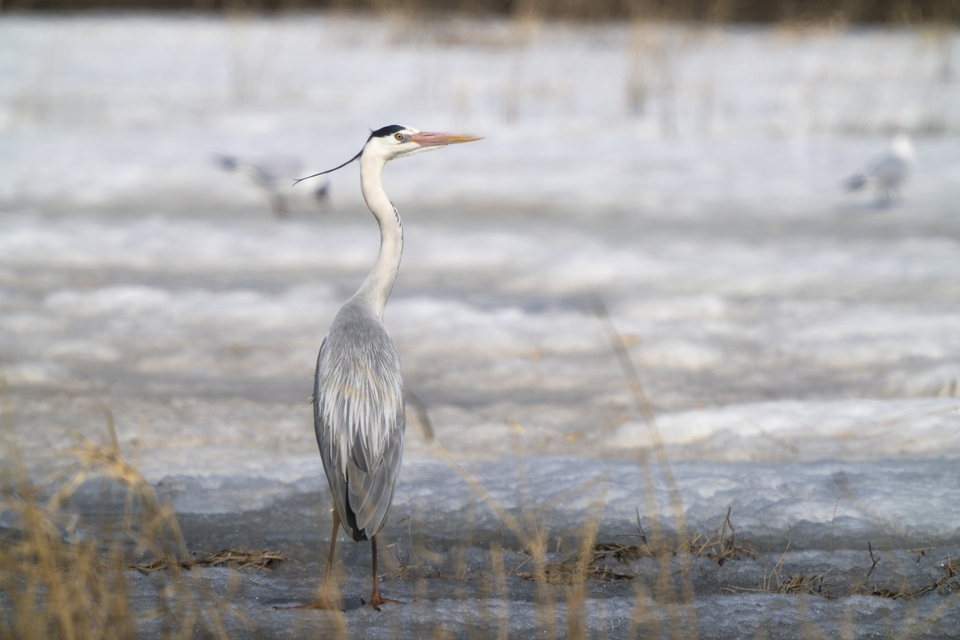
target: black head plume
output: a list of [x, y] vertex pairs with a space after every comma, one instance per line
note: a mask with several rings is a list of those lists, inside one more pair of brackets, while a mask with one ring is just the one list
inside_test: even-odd
[[[397, 132], [404, 130], [406, 128], [400, 125], [389, 125], [372, 132], [368, 138], [368, 142], [372, 137], [387, 137]], [[359, 159], [363, 152], [362, 148], [361, 151], [349, 160], [338, 166], [332, 169], [321, 172], [295, 180], [293, 184], [295, 185], [301, 181], [336, 171]]]
[[302, 178], [294, 180], [293, 184], [296, 185], [301, 181], [319, 176], [333, 172], [351, 163], [360, 158], [363, 152], [362, 148], [361, 151], [352, 158], [337, 167]]

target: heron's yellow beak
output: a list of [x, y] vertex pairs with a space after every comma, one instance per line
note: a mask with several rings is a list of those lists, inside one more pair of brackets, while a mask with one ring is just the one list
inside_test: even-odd
[[417, 143], [422, 147], [433, 147], [475, 141], [483, 139], [484, 137], [467, 134], [444, 133], [430, 132], [420, 132], [410, 135], [410, 140]]

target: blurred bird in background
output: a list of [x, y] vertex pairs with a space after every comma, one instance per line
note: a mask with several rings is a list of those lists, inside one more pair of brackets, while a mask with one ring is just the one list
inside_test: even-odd
[[[302, 175], [302, 162], [297, 158], [289, 156], [271, 156], [245, 161], [235, 156], [219, 155], [215, 159], [217, 164], [225, 171], [240, 174], [249, 179], [266, 193], [274, 215], [279, 218], [287, 218], [290, 213], [290, 198], [294, 193], [292, 187], [294, 180]], [[329, 182], [325, 182], [312, 193], [313, 198], [321, 208], [329, 201]]]
[[857, 191], [867, 188], [872, 189], [876, 195], [878, 202], [887, 205], [900, 198], [899, 189], [911, 172], [915, 159], [915, 153], [913, 144], [908, 134], [904, 132], [900, 132], [892, 139], [890, 151], [874, 159], [863, 172], [851, 176], [844, 181], [844, 186], [847, 192]]

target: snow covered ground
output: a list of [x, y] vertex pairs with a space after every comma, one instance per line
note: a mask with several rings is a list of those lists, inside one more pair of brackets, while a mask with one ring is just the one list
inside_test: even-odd
[[[696, 605], [682, 610], [687, 638], [800, 637], [812, 627], [826, 636], [958, 638], [960, 603], [956, 592], [893, 600], [861, 594], [839, 599], [758, 592], [786, 550], [780, 573], [835, 571], [839, 584], [857, 584], [872, 567], [867, 542], [881, 558], [870, 584], [921, 586], [939, 577], [960, 546], [960, 36], [949, 29], [874, 30], [645, 27], [306, 15], [269, 18], [144, 15], [44, 16], [0, 15], [0, 358], [17, 440], [35, 479], [65, 465], [71, 432], [98, 435], [108, 406], [126, 452], [141, 448], [138, 467], [177, 510], [190, 549], [275, 548], [297, 559], [272, 573], [241, 572], [238, 592], [227, 569], [204, 570], [213, 588], [229, 594], [251, 620], [230, 619], [234, 637], [301, 637], [335, 622], [319, 612], [271, 611], [271, 605], [308, 601], [319, 582], [329, 534], [329, 505], [308, 404], [317, 348], [335, 312], [359, 284], [377, 253], [377, 228], [361, 199], [354, 166], [330, 175], [330, 203], [318, 210], [309, 181], [289, 190], [291, 219], [275, 220], [263, 191], [215, 165], [216, 154], [292, 155], [317, 172], [355, 155], [370, 129], [393, 123], [484, 135], [484, 141], [388, 165], [384, 185], [405, 219], [405, 259], [384, 319], [401, 352], [407, 388], [426, 405], [437, 440], [524, 526], [517, 532], [439, 454], [411, 415], [401, 480], [381, 547], [385, 595], [413, 603], [379, 613], [356, 607], [368, 591], [369, 546], [343, 541], [340, 587], [347, 601], [346, 628], [352, 637], [424, 637], [443, 627], [455, 637], [551, 632], [551, 610], [561, 637], [573, 626], [569, 591], [496, 573], [494, 557], [510, 572], [525, 562], [523, 536], [545, 531], [552, 560], [567, 558], [597, 515], [597, 542], [638, 544], [638, 525], [677, 528], [676, 492], [687, 529], [710, 533], [726, 515], [763, 554], [718, 565], [702, 557], [667, 591]], [[653, 587], [660, 570], [646, 558], [621, 567], [634, 581], [588, 583], [584, 619], [593, 637], [633, 637], [638, 615], [651, 636], [674, 634], [668, 595]], [[869, 194], [843, 194], [840, 182], [887, 149], [891, 133], [902, 127], [912, 132], [919, 160], [898, 201], [883, 207]], [[651, 402], [670, 466], [666, 476], [595, 307], [598, 295], [608, 309]], [[73, 498], [81, 527], [122, 509], [122, 495], [91, 481]], [[158, 582], [130, 572], [135, 603], [154, 607]]]

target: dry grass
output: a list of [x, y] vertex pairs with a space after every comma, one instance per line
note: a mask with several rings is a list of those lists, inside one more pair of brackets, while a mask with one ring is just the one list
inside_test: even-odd
[[[162, 503], [135, 464], [122, 454], [109, 411], [105, 411], [107, 428], [99, 440], [78, 436], [70, 453], [77, 461], [48, 482], [36, 485], [28, 479], [7, 413], [3, 415], [5, 457], [0, 508], [15, 515], [15, 533], [0, 540], [0, 638], [136, 638], [144, 614], [128, 600], [131, 579], [142, 579], [132, 569], [156, 581], [157, 604], [145, 615], [161, 623], [163, 638], [230, 637], [230, 618], [245, 620], [234, 604], [237, 587], [220, 597], [194, 568], [215, 567], [267, 569], [288, 559], [279, 552], [232, 549], [189, 558], [176, 516], [169, 503]], [[546, 502], [531, 494], [521, 457], [517, 456], [518, 485], [525, 491], [520, 515], [503, 505], [434, 439], [436, 451], [498, 515], [529, 555], [528, 563], [507, 571], [501, 545], [490, 544], [488, 593], [502, 605], [481, 612], [489, 622], [490, 637], [507, 638], [510, 627], [508, 578], [511, 574], [536, 582], [536, 626], [547, 637], [584, 638], [590, 636], [588, 592], [589, 582], [633, 582], [635, 597], [631, 629], [648, 631], [652, 637], [699, 638], [693, 588], [695, 559], [706, 559], [719, 565], [758, 559], [762, 554], [758, 543], [747, 539], [731, 520], [732, 503], [715, 529], [708, 532], [687, 531], [676, 483], [672, 478], [649, 405], [621, 338], [598, 302], [598, 307], [639, 408], [654, 435], [654, 458], [667, 481], [676, 531], [668, 533], [659, 519], [648, 459], [639, 459], [643, 496], [650, 524], [647, 532], [637, 523], [639, 544], [597, 541], [602, 508], [606, 501], [606, 478], [597, 478]], [[817, 572], [784, 570], [788, 547], [756, 587], [726, 590], [818, 595], [830, 599], [859, 595], [912, 600], [932, 594], [950, 597], [923, 619], [911, 619], [897, 635], [906, 639], [921, 633], [960, 600], [960, 561], [948, 557], [937, 580], [917, 588], [869, 582], [880, 559], [868, 545], [872, 564], [866, 576], [855, 584], [844, 584], [836, 567]], [[120, 531], [82, 539], [63, 531], [69, 519], [64, 504], [92, 476], [105, 478], [124, 488], [127, 497]], [[548, 543], [551, 539], [546, 515], [556, 504], [585, 495], [593, 496], [572, 551], [566, 559], [549, 563]], [[439, 559], [427, 549], [414, 549], [414, 564], [406, 563], [396, 545], [386, 545], [393, 565], [381, 578], [417, 581], [420, 586], [432, 578], [449, 579], [428, 566]], [[461, 583], [471, 579], [466, 559], [475, 521], [469, 520], [463, 543], [454, 553], [454, 579]], [[636, 580], [630, 565], [648, 557], [656, 568], [655, 582]], [[126, 558], [132, 553], [151, 557], [150, 562], [132, 563]], [[341, 615], [337, 634], [348, 638], [349, 630]], [[432, 434], [426, 410], [422, 410], [423, 433]], [[435, 637], [449, 637], [449, 632], [439, 626], [433, 630]], [[566, 619], [559, 617], [557, 603], [565, 603]], [[797, 603], [799, 618], [805, 621], [805, 604]], [[853, 622], [845, 628], [853, 638]]]
[[388, 0], [8, 0], [2, 7], [15, 10], [137, 9], [219, 11], [226, 13], [277, 12], [317, 9], [363, 11], [375, 13], [423, 15], [453, 13], [509, 15], [518, 19], [553, 18], [576, 20], [640, 19], [685, 21], [709, 23], [726, 22], [806, 24], [813, 23], [881, 23], [900, 24], [927, 21], [960, 22], [960, 11], [952, 0], [864, 0], [840, 3], [817, 0], [800, 3], [795, 0], [779, 0], [768, 2], [742, 2], [715, 0], [709, 2], [679, 1], [672, 2], [600, 0]]
[[[722, 565], [726, 561], [760, 557], [760, 547], [755, 542], [736, 538], [734, 525], [730, 522], [731, 504], [724, 519], [711, 535], [687, 535], [678, 493], [652, 411], [622, 337], [617, 331], [600, 297], [595, 300], [595, 311], [606, 329], [610, 343], [621, 365], [638, 409], [647, 423], [656, 457], [669, 490], [680, 543], [674, 552], [666, 549], [652, 494], [652, 479], [646, 457], [642, 455], [639, 461], [654, 537], [654, 546], [647, 545], [646, 534], [640, 529], [641, 537], [646, 547], [631, 547], [613, 550], [613, 556], [623, 563], [648, 555], [658, 558], [660, 573], [657, 585], [657, 599], [661, 606], [666, 605], [676, 637], [698, 637], [696, 619], [693, 615], [693, 591], [689, 565], [681, 565], [682, 594], [670, 592], [670, 559], [672, 555], [706, 557]], [[830, 598], [855, 595], [868, 595], [909, 600], [930, 593], [953, 594], [923, 619], [908, 621], [896, 636], [902, 638], [909, 638], [935, 624], [943, 613], [960, 603], [960, 561], [948, 560], [942, 568], [942, 575], [931, 583], [913, 590], [868, 586], [868, 581], [879, 561], [868, 542], [872, 565], [863, 581], [853, 585], [839, 584], [839, 575], [835, 567], [813, 575], [801, 570], [783, 575], [783, 566], [790, 544], [789, 539], [786, 548], [771, 572], [765, 568], [762, 586], [754, 589], [728, 588], [724, 591], [746, 590], [786, 594], [815, 594]], [[588, 578], [586, 569], [607, 556], [601, 545], [593, 554], [583, 553], [557, 570], [556, 574], [584, 582]], [[636, 625], [651, 624], [651, 618], [643, 603], [643, 591], [638, 585], [635, 618]], [[847, 498], [856, 503], [858, 498], [842, 473], [834, 479]], [[799, 601], [798, 612], [804, 632], [816, 636], [806, 615], [805, 602]], [[878, 523], [880, 519], [867, 505], [860, 504], [860, 509]], [[843, 634], [854, 637], [853, 621], [848, 619]], [[655, 636], [659, 636], [659, 622], [654, 619], [651, 626]], [[885, 544], [896, 564], [895, 552], [889, 540]], [[577, 572], [569, 571], [570, 565], [578, 568]], [[686, 622], [687, 634], [682, 629], [682, 622]], [[544, 574], [535, 578], [545, 579]]]
[[960, 559], [956, 559], [947, 561], [941, 568], [943, 575], [930, 584], [905, 594], [903, 597], [908, 598], [913, 598], [935, 592], [945, 596], [949, 593], [960, 593]]
[[614, 560], [621, 565], [626, 565], [633, 561], [651, 554], [648, 550], [640, 546], [611, 543], [594, 543], [586, 550], [582, 550], [566, 560], [550, 563], [544, 566], [541, 573], [531, 572], [518, 572], [517, 575], [528, 580], [542, 580], [551, 585], [572, 585], [588, 581], [609, 582], [633, 580], [635, 576], [631, 573], [625, 573], [610, 566], [608, 560]]
[[241, 549], [228, 549], [218, 551], [212, 554], [200, 554], [194, 553], [195, 558], [188, 560], [171, 559], [167, 557], [160, 558], [148, 563], [134, 563], [126, 565], [126, 568], [137, 570], [144, 574], [171, 568], [171, 561], [177, 563], [182, 569], [189, 570], [198, 567], [226, 567], [234, 569], [241, 569], [250, 568], [266, 570], [271, 570], [276, 563], [289, 561], [291, 559], [279, 552], [266, 550], [261, 551]]
[[[9, 437], [5, 441], [8, 464], [4, 470], [2, 507], [18, 515], [18, 535], [8, 536], [0, 545], [0, 597], [5, 606], [0, 621], [0, 638], [128, 638], [138, 636], [137, 616], [126, 596], [131, 570], [158, 577], [166, 594], [148, 614], [167, 625], [164, 637], [188, 638], [199, 625], [209, 637], [228, 637], [226, 618], [236, 614], [230, 595], [217, 597], [194, 568], [219, 566], [264, 569], [288, 559], [278, 552], [231, 549], [183, 560], [187, 555], [173, 509], [159, 501], [147, 481], [120, 452], [109, 416], [105, 435], [99, 440], [79, 437], [72, 453], [78, 461], [58, 476], [60, 482], [45, 500], [42, 488], [27, 482], [19, 451]], [[657, 628], [663, 609], [684, 631], [682, 637], [697, 637], [689, 609], [693, 602], [682, 587], [672, 592], [678, 558], [683, 573], [690, 573], [682, 558], [705, 558], [719, 565], [760, 557], [759, 544], [744, 538], [731, 519], [732, 503], [718, 527], [708, 532], [694, 532], [669, 544], [662, 530], [651, 536], [638, 525], [638, 545], [596, 541], [605, 484], [601, 481], [586, 484], [575, 493], [596, 491], [595, 506], [585, 519], [579, 548], [563, 561], [547, 562], [547, 529], [539, 517], [551, 506], [572, 496], [567, 494], [540, 506], [528, 505], [523, 518], [515, 518], [458, 465], [451, 461], [514, 530], [530, 554], [530, 570], [512, 572], [538, 584], [538, 624], [551, 637], [588, 637], [587, 583], [594, 582], [626, 582], [636, 578], [629, 565], [644, 558], [652, 558], [661, 569], [653, 595], [657, 610], [648, 610], [649, 595], [638, 581], [634, 623], [637, 628]], [[880, 560], [868, 546], [873, 564], [865, 579], [855, 584], [843, 584], [835, 567], [821, 572], [783, 571], [787, 549], [757, 587], [730, 589], [785, 594], [810, 594], [832, 599], [860, 595], [909, 600], [932, 594], [960, 593], [960, 560], [947, 559], [939, 579], [915, 589], [871, 584], [869, 578]], [[127, 489], [122, 543], [63, 538], [64, 502], [88, 476], [107, 477]], [[491, 549], [491, 594], [506, 598], [508, 572], [497, 549]], [[387, 546], [396, 568], [383, 575], [383, 579], [414, 580], [395, 545]], [[488, 612], [499, 637], [507, 637], [509, 622], [505, 606]], [[124, 557], [131, 546], [156, 558], [152, 562], [128, 563]], [[470, 580], [465, 563], [461, 558], [455, 579]], [[567, 619], [562, 621], [555, 613], [558, 601], [566, 603]], [[418, 571], [416, 581], [445, 577]]]
[[760, 545], [754, 541], [745, 539], [741, 536], [737, 538], [736, 529], [730, 521], [732, 503], [728, 508], [723, 521], [709, 536], [698, 533], [686, 542], [686, 550], [696, 557], [706, 557], [721, 566], [729, 560], [739, 560], [743, 558], [755, 559], [761, 556]]
[[802, 570], [792, 571], [784, 575], [784, 562], [789, 548], [789, 544], [771, 570], [765, 567], [762, 584], [756, 587], [724, 587], [723, 592], [747, 591], [797, 595], [801, 594], [816, 595], [829, 599], [835, 599], [858, 595], [864, 595], [889, 599], [911, 600], [928, 594], [937, 593], [942, 596], [953, 594], [953, 598], [947, 602], [956, 603], [960, 594], [960, 560], [949, 560], [941, 567], [942, 575], [929, 583], [913, 589], [908, 589], [903, 581], [898, 585], [889, 586], [890, 579], [885, 586], [870, 583], [870, 578], [881, 559], [874, 554], [872, 544], [868, 542], [868, 550], [872, 562], [869, 570], [862, 580], [855, 583], [842, 583], [840, 573], [835, 566], [822, 571], [813, 573]]
[[[572, 585], [588, 581], [603, 582], [629, 581], [637, 577], [626, 567], [643, 558], [669, 558], [684, 554], [713, 561], [721, 566], [726, 562], [744, 559], [755, 560], [762, 555], [759, 544], [735, 535], [735, 530], [729, 520], [730, 512], [729, 508], [723, 523], [709, 535], [698, 533], [678, 547], [653, 546], [642, 533], [643, 542], [639, 545], [628, 545], [617, 543], [596, 543], [564, 560], [546, 564], [540, 574], [533, 572], [518, 572], [519, 577], [529, 580], [543, 579], [549, 585]], [[784, 573], [783, 567], [789, 545], [771, 571], [765, 569], [762, 584], [754, 588], [742, 587], [725, 587], [726, 592], [747, 591], [797, 595], [802, 594], [819, 595], [829, 599], [859, 595], [908, 600], [934, 593], [944, 596], [953, 593], [960, 593], [960, 559], [946, 561], [941, 568], [942, 574], [939, 578], [925, 585], [909, 590], [902, 584], [894, 588], [869, 583], [870, 577], [881, 559], [874, 555], [872, 545], [867, 543], [872, 563], [865, 577], [857, 583], [840, 583], [841, 576], [836, 567], [813, 573], [801, 570]], [[611, 567], [611, 561], [617, 564]]]
[[[208, 637], [227, 638], [227, 617], [245, 618], [229, 603], [229, 597], [219, 598], [193, 567], [229, 565], [265, 568], [287, 558], [274, 552], [225, 551], [186, 561], [179, 559], [188, 556], [177, 519], [169, 503], [161, 503], [147, 480], [121, 452], [110, 412], [106, 411], [106, 431], [98, 441], [76, 434], [76, 444], [68, 453], [78, 461], [44, 483], [34, 484], [28, 477], [22, 455], [12, 435], [12, 421], [5, 407], [11, 406], [0, 377], [2, 396], [4, 462], [0, 511], [12, 515], [13, 526], [0, 541], [0, 639], [68, 638], [72, 640], [137, 637], [139, 622], [152, 619], [159, 622], [165, 638], [190, 638], [199, 631]], [[127, 491], [120, 535], [108, 530], [80, 537], [66, 526], [72, 518], [65, 507], [70, 497], [90, 476], [114, 481]], [[130, 568], [149, 573], [161, 570], [155, 581], [157, 600], [154, 608], [146, 613], [135, 611], [128, 599]], [[131, 565], [126, 558], [129, 553], [156, 558], [151, 562]]]
[[[585, 581], [611, 582], [633, 580], [636, 576], [627, 567], [634, 562], [643, 558], [668, 559], [680, 555], [709, 559], [722, 566], [726, 561], [744, 558], [755, 559], [761, 556], [760, 547], [756, 542], [737, 536], [735, 528], [730, 521], [731, 504], [722, 523], [710, 534], [694, 532], [692, 537], [677, 545], [668, 546], [662, 542], [652, 543], [637, 522], [641, 544], [628, 545], [608, 542], [593, 543], [567, 559], [546, 564], [543, 569], [543, 579], [549, 584], [560, 584], [569, 585]], [[517, 572], [523, 579], [534, 580], [538, 578], [536, 572]]]
[[[911, 600], [929, 594], [936, 593], [943, 596], [953, 593], [960, 593], [960, 559], [950, 560], [948, 548], [944, 547], [948, 554], [948, 559], [941, 567], [942, 575], [929, 583], [913, 589], [906, 589], [904, 584], [897, 588], [881, 587], [876, 585], [868, 586], [869, 572], [861, 583], [857, 585], [851, 590], [851, 594], [867, 595], [885, 598]], [[872, 548], [868, 545], [873, 563], [870, 570], [871, 574], [880, 560], [874, 557]]]
[[[762, 586], [755, 588], [732, 587], [725, 590], [732, 591], [753, 591], [796, 595], [801, 594], [813, 594], [831, 598], [837, 597], [837, 592], [847, 590], [846, 595], [850, 595], [852, 590], [836, 583], [837, 576], [836, 569], [832, 567], [828, 570], [811, 575], [804, 571], [795, 571], [783, 576], [783, 565], [790, 545], [789, 540], [786, 548], [775, 565], [770, 572], [765, 566]], [[877, 565], [875, 561], [870, 571]]]

